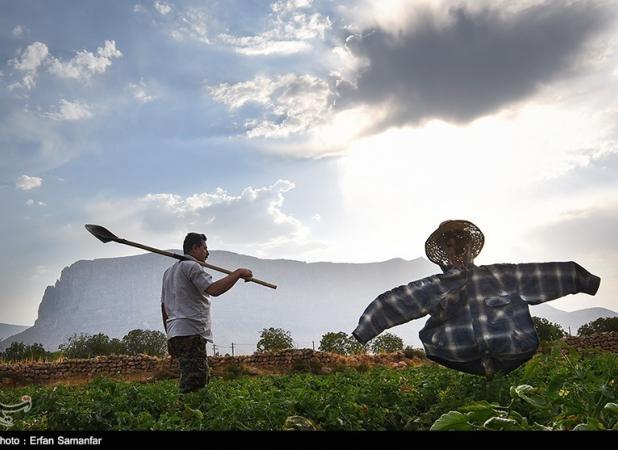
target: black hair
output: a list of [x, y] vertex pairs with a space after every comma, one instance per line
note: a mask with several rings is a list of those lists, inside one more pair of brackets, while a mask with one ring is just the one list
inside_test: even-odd
[[206, 235], [197, 233], [191, 232], [186, 235], [183, 244], [183, 250], [184, 254], [189, 254], [193, 248], [193, 246], [200, 245], [207, 240]]

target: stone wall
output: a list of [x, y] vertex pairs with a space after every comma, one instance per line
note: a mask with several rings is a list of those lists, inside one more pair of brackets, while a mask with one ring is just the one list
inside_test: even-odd
[[564, 341], [570, 346], [580, 350], [596, 348], [616, 353], [618, 353], [618, 332], [602, 332], [604, 333], [599, 333], [588, 336], [568, 337], [564, 338]]
[[[75, 379], [84, 380], [91, 379], [99, 375], [118, 377], [134, 374], [147, 374], [151, 377], [162, 378], [178, 376], [178, 363], [170, 358], [158, 358], [145, 355], [134, 356], [112, 355], [112, 356], [83, 359], [64, 360], [56, 362], [30, 362], [7, 364], [0, 364], [0, 385], [9, 386], [33, 383], [45, 383], [54, 381]], [[224, 374], [229, 370], [248, 374], [285, 373], [293, 371], [310, 371], [316, 373], [329, 373], [335, 367], [347, 366], [352, 367], [379, 365], [387, 365], [394, 368], [401, 368], [422, 363], [419, 358], [406, 358], [402, 352], [385, 355], [368, 356], [370, 355], [347, 356], [304, 349], [296, 349], [269, 353], [260, 353], [248, 356], [208, 357], [209, 364], [215, 375]]]

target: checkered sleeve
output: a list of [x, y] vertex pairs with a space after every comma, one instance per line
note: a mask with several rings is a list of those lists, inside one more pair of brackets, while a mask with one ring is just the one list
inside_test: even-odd
[[366, 309], [359, 320], [358, 326], [351, 334], [360, 342], [365, 344], [386, 329], [425, 316], [429, 311], [430, 299], [440, 291], [438, 277], [433, 276], [400, 286], [378, 296]]
[[538, 304], [565, 296], [569, 294], [584, 293], [595, 296], [600, 284], [600, 278], [590, 273], [576, 262], [568, 262], [531, 263], [515, 264], [502, 264], [491, 266], [494, 277], [501, 281], [502, 287], [509, 293], [517, 293], [522, 299], [531, 304]]

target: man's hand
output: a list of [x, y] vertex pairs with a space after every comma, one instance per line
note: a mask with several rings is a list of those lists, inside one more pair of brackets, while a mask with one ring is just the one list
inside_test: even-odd
[[211, 284], [206, 291], [207, 294], [214, 296], [218, 296], [226, 292], [241, 278], [247, 281], [253, 276], [251, 270], [243, 268], [240, 268], [223, 278]]
[[246, 282], [250, 280], [249, 279], [253, 277], [252, 272], [251, 270], [243, 268], [240, 268], [235, 271], [238, 274], [239, 278], [243, 278]]

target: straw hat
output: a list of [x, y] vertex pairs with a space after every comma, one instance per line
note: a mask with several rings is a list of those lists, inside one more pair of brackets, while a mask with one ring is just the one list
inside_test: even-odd
[[448, 220], [441, 223], [439, 227], [430, 235], [425, 244], [425, 248], [426, 254], [429, 260], [443, 267], [447, 267], [449, 263], [448, 254], [446, 245], [447, 239], [452, 237], [461, 242], [471, 243], [471, 255], [472, 259], [476, 258], [483, 248], [484, 242], [484, 235], [478, 227], [469, 221], [463, 220]]

